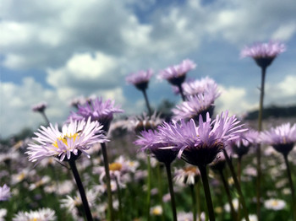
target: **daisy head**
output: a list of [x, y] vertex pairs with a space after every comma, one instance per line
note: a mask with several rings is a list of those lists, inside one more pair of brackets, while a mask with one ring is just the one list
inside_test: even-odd
[[24, 212], [23, 211], [19, 212], [13, 217], [13, 221], [52, 221], [56, 220], [56, 216], [54, 211], [52, 209], [48, 208], [43, 208], [36, 211]]
[[183, 184], [192, 185], [196, 184], [199, 180], [200, 176], [200, 173], [197, 167], [189, 165], [183, 168], [176, 170], [175, 173], [174, 180], [179, 183]]
[[149, 81], [153, 74], [153, 72], [150, 68], [149, 70], [145, 71], [142, 70], [135, 73], [133, 73], [126, 77], [126, 81], [127, 83], [135, 85], [136, 88], [140, 90], [146, 90], [148, 86]]
[[117, 113], [121, 113], [124, 111], [118, 107], [114, 107], [114, 101], [112, 100], [103, 101], [103, 99], [101, 98], [97, 98], [93, 99], [84, 105], [78, 105], [78, 111], [76, 112], [72, 112], [68, 119], [69, 122], [71, 119], [76, 120], [86, 120], [90, 118], [91, 118], [91, 121], [96, 121], [100, 122], [103, 126], [104, 131], [108, 131], [111, 122], [113, 118], [113, 114]]
[[47, 107], [47, 103], [46, 102], [42, 102], [38, 104], [32, 106], [32, 111], [37, 112], [44, 112], [44, 111]]
[[275, 210], [275, 211], [284, 209], [286, 205], [286, 202], [282, 200], [276, 199], [268, 199], [270, 200], [266, 200], [264, 203], [264, 205], [266, 209]]
[[33, 140], [36, 143], [29, 144], [28, 150], [26, 153], [29, 157], [29, 161], [35, 162], [35, 161], [39, 162], [44, 158], [53, 156], [59, 158], [60, 161], [67, 160], [75, 160], [82, 153], [89, 155], [85, 152], [95, 143], [102, 143], [108, 141], [102, 130], [102, 125], [98, 122], [92, 122], [90, 118], [86, 121], [85, 120], [77, 121], [71, 120], [69, 124], [64, 124], [61, 132], [58, 128], [57, 123], [54, 127], [51, 123], [49, 127], [40, 126], [42, 127], [34, 134], [38, 137], [34, 137]]
[[279, 126], [266, 131], [262, 132], [260, 136], [260, 140], [264, 143], [270, 145], [277, 151], [287, 156], [292, 149], [296, 141], [296, 124], [292, 125], [292, 127], [290, 123], [286, 123]]
[[254, 59], [258, 66], [265, 68], [269, 66], [277, 55], [278, 55], [286, 50], [286, 48], [285, 44], [275, 41], [271, 41], [267, 43], [256, 43], [249, 47], [245, 47], [241, 52], [241, 57], [251, 57]]
[[180, 85], [183, 83], [186, 77], [186, 73], [196, 67], [196, 64], [192, 61], [188, 59], [184, 60], [183, 59], [182, 63], [174, 66], [169, 67], [161, 71], [160, 72], [158, 78], [161, 79], [165, 79], [171, 83], [173, 85], [179, 86]]

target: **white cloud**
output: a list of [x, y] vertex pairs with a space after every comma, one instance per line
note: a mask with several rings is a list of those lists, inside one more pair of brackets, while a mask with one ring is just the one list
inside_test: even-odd
[[228, 87], [220, 86], [221, 92], [221, 96], [218, 98], [216, 103], [217, 111], [220, 112], [227, 110], [231, 113], [234, 114], [240, 114], [244, 113], [249, 110], [256, 108], [256, 104], [254, 104], [248, 101], [249, 100], [246, 89], [242, 88], [234, 87]]
[[[48, 69], [47, 72], [48, 73], [47, 80], [48, 83], [57, 88], [64, 87], [83, 90], [88, 89], [89, 92], [98, 88], [110, 88], [110, 89], [119, 83], [119, 78], [118, 80], [119, 73], [117, 72], [118, 66], [116, 59], [114, 57], [110, 56], [97, 52], [92, 57], [90, 53], [85, 53], [75, 54], [68, 60], [65, 66], [55, 69]], [[114, 75], [112, 79], [110, 75]]]
[[286, 76], [285, 76], [282, 81], [275, 83], [268, 83], [267, 82], [265, 91], [266, 103], [269, 104], [281, 104], [286, 105], [295, 103], [296, 99], [296, 87], [295, 89], [296, 83], [296, 76], [291, 74]]
[[[5, 126], [9, 123], [14, 122], [6, 129], [1, 129], [1, 133], [11, 133], [25, 125], [32, 126], [43, 121], [30, 111], [32, 105], [44, 100], [51, 105], [48, 111], [49, 117], [58, 122], [65, 117], [64, 110], [68, 110], [68, 100], [79, 95], [89, 95], [93, 94], [107, 98], [113, 98], [129, 112], [142, 109], [143, 101], [141, 96], [127, 99], [123, 96], [126, 89], [123, 89], [123, 75], [142, 69], [154, 68], [161, 69], [179, 62], [185, 58], [189, 58], [199, 63], [197, 55], [222, 63], [229, 62], [228, 58], [217, 58], [216, 54], [220, 52], [216, 45], [232, 45], [234, 50], [244, 44], [254, 41], [267, 40], [271, 38], [288, 41], [295, 37], [296, 30], [295, 19], [296, 5], [293, 0], [288, 0], [280, 2], [276, 0], [248, 1], [223, 0], [204, 5], [199, 0], [190, 0], [157, 7], [158, 1], [153, 0], [143, 3], [139, 3], [132, 0], [122, 1], [94, 0], [76, 1], [67, 0], [61, 1], [45, 0], [41, 2], [33, 0], [24, 1], [10, 0], [3, 0], [1, 4], [2, 12], [0, 24], [1, 34], [0, 38], [1, 58], [0, 62], [5, 68], [23, 70], [38, 69], [46, 73], [46, 82], [54, 88], [49, 90], [31, 78], [24, 78], [20, 85], [2, 82], [3, 104], [7, 104], [0, 109], [6, 118], [1, 118], [1, 127]], [[251, 98], [252, 93], [245, 87], [237, 87], [223, 86], [224, 92], [217, 101], [217, 109], [221, 111], [227, 109], [234, 113], [244, 112], [257, 106], [259, 96]], [[266, 85], [269, 95], [266, 100], [266, 104], [276, 101], [292, 101], [296, 94], [295, 89], [295, 73], [283, 76], [283, 82], [272, 85]], [[149, 92], [153, 99], [152, 104], [169, 94], [165, 91], [170, 87], [150, 86], [155, 92]], [[212, 64], [201, 65], [201, 75], [208, 75]], [[138, 14], [133, 11], [134, 3], [138, 8]], [[226, 72], [230, 70], [223, 67], [217, 67]], [[199, 52], [200, 46], [208, 52]]]
[[273, 39], [277, 40], [279, 39], [283, 41], [286, 41], [290, 39], [296, 32], [296, 22], [291, 22], [293, 23], [284, 24], [282, 25], [273, 33], [272, 38]]

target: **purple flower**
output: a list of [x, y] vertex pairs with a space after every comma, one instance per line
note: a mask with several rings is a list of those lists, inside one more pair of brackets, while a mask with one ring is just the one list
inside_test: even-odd
[[261, 142], [270, 145], [274, 147], [274, 149], [283, 154], [286, 155], [293, 149], [294, 144], [296, 141], [296, 125], [295, 123], [292, 127], [290, 123], [286, 123], [274, 128], [271, 128], [270, 130], [262, 132], [260, 136]]
[[88, 156], [86, 152], [93, 144], [106, 142], [108, 141], [104, 134], [102, 130], [103, 126], [98, 123], [100, 122], [92, 122], [90, 118], [86, 122], [85, 120], [77, 121], [71, 120], [69, 124], [65, 124], [62, 128], [62, 132], [60, 132], [56, 124], [54, 128], [52, 124], [47, 128], [43, 126], [34, 134], [38, 137], [34, 137], [33, 140], [37, 143], [29, 144], [28, 150], [26, 153], [29, 157], [29, 161], [35, 162], [35, 161], [39, 162], [44, 158], [52, 156], [60, 158], [60, 161], [66, 160], [73, 159], [77, 158], [81, 153], [85, 153]]
[[233, 151], [241, 158], [244, 155], [248, 153], [250, 147], [259, 143], [258, 136], [259, 138], [259, 132], [254, 130], [250, 130], [241, 134], [240, 134], [239, 138], [235, 140], [230, 142], [230, 146], [231, 146]]
[[[169, 164], [176, 158], [177, 154], [177, 152], [170, 148], [173, 148], [172, 144], [168, 141], [167, 141], [161, 136], [164, 136], [158, 132], [160, 131], [154, 130], [156, 131], [150, 130], [141, 132], [139, 137], [134, 143], [142, 147], [141, 151], [145, 151], [147, 150], [152, 153], [159, 162], [167, 163]], [[158, 130], [160, 130], [160, 128], [165, 127], [166, 122], [164, 125], [158, 127]]]
[[1, 186], [0, 189], [0, 201], [7, 201], [11, 196], [10, 189], [5, 183], [2, 188]]
[[158, 78], [167, 80], [173, 85], [177, 85], [177, 86], [183, 83], [186, 77], [186, 73], [196, 67], [196, 65], [193, 61], [186, 59], [180, 64], [166, 68], [166, 69], [159, 72]]
[[46, 102], [42, 102], [33, 106], [32, 107], [32, 111], [37, 112], [44, 112], [44, 111], [47, 107], [47, 103]]
[[133, 73], [126, 77], [126, 81], [131, 84], [135, 85], [139, 90], [146, 90], [148, 86], [149, 81], [152, 75], [153, 75], [153, 71], [150, 69], [146, 71], [141, 70], [136, 73]]
[[[218, 86], [216, 82], [212, 79], [208, 77], [206, 77], [199, 80], [189, 81], [184, 82], [182, 85], [183, 91], [186, 96], [191, 96], [195, 95], [202, 94], [206, 91], [210, 91], [214, 93], [216, 95], [216, 99], [221, 93], [218, 90]], [[180, 93], [178, 87], [174, 87], [174, 90], [177, 94]]]
[[91, 117], [91, 121], [97, 121], [101, 123], [104, 127], [103, 129], [107, 132], [109, 128], [111, 122], [113, 118], [113, 114], [116, 113], [121, 113], [124, 111], [123, 110], [119, 108], [114, 106], [114, 101], [112, 100], [103, 101], [102, 98], [98, 98], [91, 100], [91, 102], [84, 105], [78, 105], [78, 111], [76, 112], [71, 112], [71, 114], [68, 118], [68, 121], [72, 120], [70, 119], [77, 120], [86, 120]]
[[[227, 112], [219, 115], [213, 120], [211, 120], [208, 112], [205, 122], [200, 114], [199, 119], [199, 126], [197, 127], [193, 119], [191, 119], [187, 122], [183, 120], [173, 123], [165, 123], [157, 128], [157, 131], [150, 130], [141, 132], [141, 136], [135, 142], [135, 144], [140, 145], [143, 150], [149, 149], [153, 153], [170, 150], [178, 152], [178, 157], [183, 159], [187, 162], [194, 165], [206, 165], [212, 162], [216, 157], [216, 156], [226, 145], [230, 141], [238, 138], [240, 133], [247, 131], [242, 126], [235, 116], [229, 117]], [[158, 155], [163, 158], [165, 156]]]
[[270, 43], [256, 43], [252, 46], [248, 47], [245, 47], [241, 52], [241, 57], [252, 57], [260, 67], [265, 67], [265, 68], [270, 65], [275, 57], [286, 50], [286, 48], [284, 44], [279, 42], [273, 41], [268, 42]]
[[219, 115], [213, 120], [209, 117], [209, 113], [207, 113], [207, 117], [204, 122], [201, 115], [199, 117], [199, 126], [197, 127], [194, 120], [190, 118], [190, 121], [186, 122], [182, 120], [178, 123], [173, 124], [169, 124], [168, 127], [161, 132], [164, 138], [170, 142], [173, 146], [179, 150], [178, 157], [193, 165], [206, 165], [210, 163], [215, 159], [217, 154], [224, 148], [228, 142], [237, 138], [241, 132], [247, 131], [242, 126], [235, 116], [228, 117], [228, 113], [226, 112]]
[[181, 104], [176, 106], [176, 108], [172, 109], [172, 111], [174, 115], [174, 120], [176, 121], [180, 119], [184, 119], [187, 120], [192, 118], [197, 120], [200, 114], [205, 118], [207, 112], [209, 112], [211, 117], [214, 107], [214, 103], [215, 99], [221, 94], [217, 94], [216, 91], [207, 90], [202, 94], [201, 94], [193, 96], [187, 96], [187, 101], [182, 102]]

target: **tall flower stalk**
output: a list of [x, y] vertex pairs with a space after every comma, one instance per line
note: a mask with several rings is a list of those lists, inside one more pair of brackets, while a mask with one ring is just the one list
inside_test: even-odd
[[290, 123], [286, 123], [274, 128], [272, 128], [268, 131], [265, 131], [261, 133], [261, 137], [260, 138], [263, 144], [264, 143], [272, 146], [275, 150], [283, 155], [287, 171], [287, 174], [290, 186], [291, 191], [293, 219], [296, 220], [296, 210], [295, 191], [292, 178], [291, 173], [290, 167], [288, 161], [288, 155], [293, 148], [296, 141], [296, 125], [295, 123], [292, 127]]
[[[259, 102], [258, 123], [258, 132], [262, 131], [263, 106], [264, 98], [264, 91], [266, 71], [267, 67], [271, 65], [276, 56], [285, 51], [286, 47], [283, 43], [270, 41], [269, 43], [260, 43], [252, 45], [254, 46], [244, 48], [241, 53], [241, 57], [252, 57], [255, 61], [257, 65], [261, 68], [261, 78], [260, 97]], [[257, 162], [257, 216], [260, 221], [260, 211], [261, 204], [260, 200], [261, 194], [261, 147], [259, 143], [256, 150]]]
[[[103, 125], [103, 130], [107, 135], [112, 119], [113, 121], [113, 114], [117, 113], [121, 113], [124, 111], [119, 108], [114, 106], [114, 101], [112, 100], [103, 101], [103, 98], [95, 98], [90, 100], [84, 105], [78, 105], [78, 109], [77, 112], [71, 112], [71, 114], [68, 118], [68, 121], [75, 120], [82, 120], [89, 119], [94, 122], [98, 122]], [[112, 197], [110, 177], [108, 156], [105, 142], [102, 142], [101, 144], [104, 161], [104, 165], [106, 174], [106, 179], [108, 198], [108, 219], [111, 220], [113, 219], [113, 213]]]
[[171, 171], [171, 163], [167, 162], [165, 164], [167, 176], [168, 179], [169, 189], [171, 200], [171, 207], [173, 215], [173, 220], [176, 221], [177, 221], [177, 215], [175, 199], [174, 191], [173, 186]]
[[[126, 79], [127, 83], [132, 84], [139, 90], [142, 91], [145, 101], [148, 112], [150, 118], [152, 115], [152, 111], [147, 94], [147, 90], [150, 78], [152, 77], [153, 73], [154, 72], [150, 69], [146, 71], [142, 70], [135, 73], [133, 73], [126, 77]], [[147, 218], [148, 220], [150, 216], [150, 212], [151, 192], [151, 169], [150, 156], [147, 156], [147, 169], [148, 173], [147, 180]]]
[[171, 159], [171, 161], [175, 158], [174, 153], [178, 152], [178, 157], [181, 158], [188, 163], [197, 166], [200, 170], [205, 192], [209, 215], [211, 220], [215, 219], [209, 186], [208, 183], [207, 172], [206, 167], [216, 158], [218, 153], [225, 148], [227, 142], [234, 139], [238, 138], [239, 134], [246, 131], [242, 126], [235, 116], [229, 117], [227, 112], [220, 114], [213, 120], [210, 118], [209, 113], [207, 113], [205, 122], [200, 114], [198, 128], [192, 118], [187, 122], [184, 120], [180, 120], [180, 122], [166, 123], [158, 127], [156, 131], [143, 131], [139, 139], [135, 141], [135, 144], [142, 146], [142, 149], [149, 149], [156, 157], [160, 161], [165, 162]]

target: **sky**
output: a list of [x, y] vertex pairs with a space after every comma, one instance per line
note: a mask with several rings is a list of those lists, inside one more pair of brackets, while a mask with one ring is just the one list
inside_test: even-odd
[[296, 5], [294, 0], [250, 0], [246, 1], [230, 0], [189, 0], [185, 1], [159, 0], [138, 1], [134, 0], [83, 0], [79, 1], [65, 0], [26, 0], [22, 1], [12, 0], [1, 0], [0, 11], [0, 136], [4, 138], [17, 133], [26, 127], [36, 129], [43, 121], [42, 116], [31, 111], [32, 106], [43, 101], [48, 103], [46, 114], [52, 123], [63, 123], [73, 109], [68, 105], [72, 99], [81, 95], [87, 97], [94, 95], [108, 99], [114, 99], [116, 104], [125, 110], [125, 114], [139, 114], [146, 109], [142, 94], [133, 86], [126, 84], [125, 77], [129, 74], [141, 70], [154, 69], [154, 75], [150, 82], [147, 93], [152, 106], [156, 107], [165, 99], [180, 104], [180, 98], [172, 93], [171, 86], [165, 81], [159, 81], [156, 77], [161, 70], [189, 58], [197, 64], [197, 68], [187, 73], [188, 77], [196, 79], [208, 76], [216, 81], [222, 93], [215, 103], [217, 112], [227, 110], [238, 115], [258, 108], [260, 77], [260, 69], [251, 58], [240, 58], [240, 53], [243, 48], [256, 42], [281, 41], [286, 44], [287, 50], [276, 58], [271, 66], [267, 69], [266, 90], [264, 105], [288, 105], [296, 103]]

